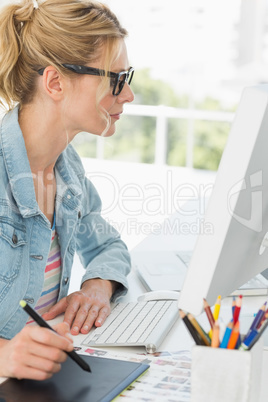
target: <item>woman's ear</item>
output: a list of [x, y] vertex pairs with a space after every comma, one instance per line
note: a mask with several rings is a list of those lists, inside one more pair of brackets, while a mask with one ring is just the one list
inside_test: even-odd
[[64, 89], [64, 85], [62, 76], [53, 66], [49, 66], [45, 68], [43, 75], [43, 87], [45, 91], [54, 101], [61, 100], [63, 96]]

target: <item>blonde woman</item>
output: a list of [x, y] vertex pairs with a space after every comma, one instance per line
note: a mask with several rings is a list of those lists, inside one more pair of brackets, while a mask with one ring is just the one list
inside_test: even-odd
[[[101, 326], [110, 312], [110, 300], [128, 291], [126, 277], [130, 269], [130, 260], [128, 251], [117, 232], [103, 220], [100, 214], [101, 202], [93, 185], [86, 177], [79, 157], [69, 143], [80, 131], [109, 136], [115, 132], [115, 124], [120, 118], [125, 102], [132, 102], [134, 97], [129, 85], [134, 71], [129, 65], [124, 39], [127, 33], [121, 26], [114, 14], [105, 6], [94, 1], [64, 0], [46, 0], [39, 3], [31, 0], [23, 0], [19, 3], [10, 4], [0, 11], [0, 97], [2, 105], [9, 109], [1, 122], [0, 139], [0, 376], [44, 380], [60, 369], [60, 363], [66, 359], [65, 351], [73, 349], [72, 343], [68, 336], [68, 330], [74, 335], [88, 333], [92, 326]], [[48, 320], [64, 313], [64, 322], [57, 328], [60, 335], [48, 330], [34, 326], [19, 305], [21, 298], [26, 301]], [[85, 269], [80, 290], [68, 295], [69, 280], [75, 250], [79, 255]]]

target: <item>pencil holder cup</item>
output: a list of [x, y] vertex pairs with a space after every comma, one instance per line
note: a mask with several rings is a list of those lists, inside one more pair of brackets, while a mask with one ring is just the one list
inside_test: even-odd
[[194, 346], [192, 349], [191, 389], [191, 402], [235, 402], [239, 401], [248, 402], [258, 402], [259, 400], [262, 363], [263, 343], [261, 338], [251, 350], [247, 351], [223, 349], [200, 346]]

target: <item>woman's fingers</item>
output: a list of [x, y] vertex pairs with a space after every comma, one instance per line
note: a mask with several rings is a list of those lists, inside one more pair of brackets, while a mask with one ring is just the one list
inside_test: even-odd
[[42, 315], [42, 317], [46, 320], [51, 320], [58, 316], [59, 315], [65, 312], [68, 305], [66, 296], [65, 298], [62, 299], [51, 308], [50, 309], [50, 310]]
[[96, 327], [100, 327], [104, 322], [109, 315], [111, 310], [110, 307], [105, 306], [92, 314], [91, 313], [91, 309], [81, 329], [81, 333], [86, 334], [87, 334], [94, 324]]
[[[62, 363], [66, 360], [67, 356], [66, 351], [71, 351], [73, 347], [72, 341], [65, 336], [62, 336], [49, 329], [28, 325], [18, 334], [11, 340], [6, 342], [1, 348], [0, 358], [1, 372], [2, 376], [21, 378], [30, 378], [38, 380], [42, 380], [51, 377], [52, 374], [59, 371]], [[65, 323], [59, 325], [61, 331], [66, 334], [67, 324]]]
[[85, 334], [89, 332], [89, 331], [94, 325], [101, 326], [107, 317], [110, 313], [110, 303], [109, 299], [105, 293], [96, 290], [87, 296], [83, 291], [76, 292], [68, 297], [68, 306], [65, 313], [64, 320], [71, 325], [71, 334], [76, 336], [80, 332]]
[[70, 326], [72, 335], [78, 335], [80, 332], [84, 334], [88, 333], [89, 331], [94, 325], [98, 327], [102, 325], [111, 311], [110, 304], [110, 299], [115, 285], [110, 281], [99, 279], [92, 279], [83, 283], [83, 286], [81, 290], [73, 293], [64, 298], [54, 305], [47, 313], [43, 314], [44, 319], [49, 320], [54, 318], [64, 312], [64, 321]]

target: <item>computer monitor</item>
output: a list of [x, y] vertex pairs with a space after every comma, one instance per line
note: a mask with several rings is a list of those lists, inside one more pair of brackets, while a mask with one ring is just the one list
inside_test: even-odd
[[268, 268], [268, 124], [268, 85], [260, 85], [244, 89], [218, 170], [213, 190], [209, 200], [205, 216], [205, 221], [212, 229], [211, 234], [199, 234], [178, 302], [179, 308], [196, 315], [202, 313], [204, 297], [210, 305], [214, 304], [218, 295], [223, 297], [228, 295], [259, 273]]

